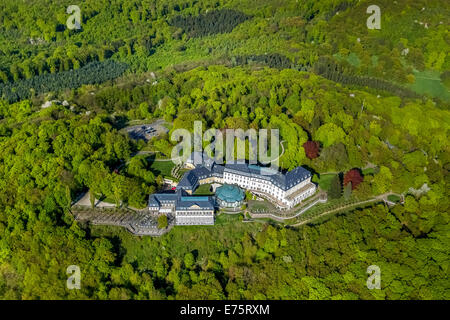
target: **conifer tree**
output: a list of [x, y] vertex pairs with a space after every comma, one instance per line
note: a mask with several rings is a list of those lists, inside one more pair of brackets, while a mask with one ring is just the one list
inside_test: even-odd
[[345, 200], [347, 200], [351, 197], [352, 189], [352, 182], [348, 182], [350, 183], [346, 183], [348, 184], [344, 186], [344, 193], [343, 193]]
[[342, 189], [341, 181], [340, 180], [339, 175], [335, 175], [331, 181], [330, 188], [328, 194], [331, 199], [337, 199], [341, 197]]

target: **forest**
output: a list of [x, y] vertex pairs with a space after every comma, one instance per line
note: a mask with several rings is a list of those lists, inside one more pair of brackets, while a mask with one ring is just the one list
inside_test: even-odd
[[[386, 22], [381, 30], [368, 30], [359, 26], [365, 26], [367, 1], [297, 1], [285, 0], [281, 1], [265, 0], [259, 4], [249, 1], [229, 0], [222, 4], [213, 0], [191, 1], [172, 0], [168, 1], [132, 1], [114, 0], [86, 1], [81, 6], [83, 22], [81, 30], [68, 30], [65, 25], [68, 16], [64, 12], [70, 1], [64, 0], [57, 6], [46, 6], [47, 0], [36, 0], [31, 8], [13, 0], [5, 0], [0, 6], [0, 82], [12, 82], [45, 74], [61, 72], [80, 68], [93, 61], [116, 60], [129, 64], [129, 73], [162, 69], [174, 65], [186, 65], [198, 63], [214, 64], [225, 59], [231, 63], [236, 57], [245, 56], [279, 55], [288, 58], [292, 63], [283, 62], [283, 68], [289, 65], [297, 69], [307, 70], [320, 61], [319, 57], [327, 57], [346, 70], [345, 83], [362, 87], [388, 87], [415, 90], [448, 103], [450, 96], [444, 88], [437, 92], [429, 87], [427, 83], [421, 85], [425, 90], [418, 90], [416, 85], [422, 81], [416, 74], [430, 69], [440, 75], [449, 69], [448, 34], [449, 13], [445, 1], [409, 0], [402, 2], [403, 11], [398, 9], [399, 5], [387, 0], [381, 0], [378, 5], [383, 8], [382, 20]], [[447, 88], [444, 74], [444, 80], [437, 79], [437, 85]]]
[[56, 92], [61, 90], [78, 88], [83, 85], [92, 84], [100, 84], [121, 76], [127, 67], [125, 64], [116, 62], [112, 60], [108, 60], [103, 62], [92, 62], [79, 69], [50, 74], [44, 74], [28, 79], [20, 80], [13, 83], [8, 83], [0, 84], [0, 97], [11, 103], [21, 100], [29, 99], [34, 95], [39, 95], [50, 92]]
[[238, 25], [248, 19], [246, 15], [237, 11], [226, 9], [210, 12], [204, 15], [201, 14], [195, 17], [189, 16], [190, 17], [175, 16], [170, 25], [183, 29], [181, 31], [191, 37], [200, 37], [220, 33], [226, 33], [230, 32]]
[[[59, 105], [40, 110], [27, 100], [13, 104], [3, 103], [0, 108], [1, 182], [1, 253], [0, 292], [3, 298], [47, 299], [60, 298], [132, 299], [415, 299], [448, 299], [448, 281], [444, 280], [448, 266], [448, 178], [444, 164], [448, 162], [449, 113], [423, 101], [388, 97], [380, 98], [359, 90], [350, 98], [348, 89], [302, 71], [268, 69], [257, 71], [235, 67], [214, 66], [171, 75], [156, 85], [145, 84], [127, 89], [104, 86], [88, 108], [94, 112], [87, 115], [78, 105], [74, 111]], [[174, 119], [172, 128], [192, 128], [192, 121], [202, 119], [212, 127], [278, 127], [288, 146], [280, 164], [286, 169], [305, 163], [316, 172], [345, 171], [372, 161], [380, 167], [379, 171], [365, 176], [353, 192], [357, 194], [379, 194], [391, 189], [401, 193], [428, 183], [431, 190], [422, 195], [407, 194], [405, 204], [390, 209], [380, 206], [350, 212], [305, 226], [298, 230], [267, 224], [245, 224], [226, 216], [218, 216], [217, 226], [180, 228], [160, 238], [136, 238], [124, 230], [79, 225], [70, 214], [70, 204], [79, 192], [88, 189], [139, 207], [159, 185], [143, 158], [133, 158], [126, 170], [118, 174], [113, 171], [141, 147], [117, 130], [122, 126], [119, 116], [111, 116], [104, 105], [122, 110], [125, 117]], [[372, 292], [365, 287], [365, 267], [376, 262], [386, 274], [382, 291]], [[83, 269], [83, 289], [77, 292], [65, 290], [65, 265], [75, 263]], [[307, 157], [303, 144], [311, 139], [319, 144], [319, 156]], [[153, 143], [156, 148], [166, 149], [173, 143], [166, 136]], [[122, 98], [121, 107], [108, 103], [117, 90]], [[390, 149], [384, 142], [388, 140], [396, 148]], [[82, 91], [74, 97], [83, 102]], [[361, 112], [362, 99], [366, 108]]]
[[[251, 0], [88, 0], [80, 4], [82, 16], [81, 30], [66, 29], [66, 8], [72, 1], [35, 0], [32, 5], [14, 0], [0, 2], [0, 299], [362, 299], [450, 299], [449, 152], [450, 113], [449, 108], [449, 9], [444, 0], [377, 1], [382, 9], [382, 30], [365, 29], [368, 1], [344, 0]], [[295, 227], [266, 220], [243, 223], [243, 215], [218, 214], [215, 226], [176, 227], [161, 237], [138, 237], [118, 227], [96, 226], [73, 220], [72, 205], [83, 193], [102, 196], [120, 207], [145, 208], [149, 195], [162, 187], [164, 175], [147, 156], [134, 156], [139, 151], [152, 151], [164, 159], [176, 142], [169, 135], [179, 127], [193, 131], [193, 121], [202, 121], [204, 128], [279, 129], [286, 150], [280, 160], [281, 171], [304, 166], [313, 173], [313, 181], [326, 189], [332, 202], [354, 197], [365, 199], [390, 192], [402, 195], [404, 201], [391, 207], [378, 203], [362, 208], [354, 208]], [[123, 129], [129, 125], [154, 122], [162, 118], [170, 131], [147, 142], [132, 140]], [[80, 265], [82, 276], [81, 290], [68, 290], [66, 268], [70, 265]], [[368, 290], [366, 283], [370, 264], [381, 268], [381, 290]], [[47, 101], [66, 101], [45, 107]], [[429, 91], [430, 83], [441, 91]]]

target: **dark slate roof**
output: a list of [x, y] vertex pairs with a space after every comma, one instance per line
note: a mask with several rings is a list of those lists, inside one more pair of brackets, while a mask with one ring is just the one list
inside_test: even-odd
[[180, 190], [175, 193], [168, 194], [162, 193], [153, 194], [149, 196], [149, 207], [160, 207], [161, 204], [165, 202], [169, 202], [175, 205], [176, 210], [183, 209], [189, 209], [191, 206], [196, 205], [203, 209], [214, 209], [214, 201], [213, 197], [207, 196], [193, 196], [187, 195], [184, 191]]
[[284, 174], [270, 168], [262, 167], [252, 164], [248, 164], [243, 161], [235, 161], [237, 162], [228, 163], [224, 166], [216, 164], [213, 164], [212, 168], [203, 166], [198, 166], [194, 169], [187, 172], [177, 186], [177, 190], [193, 190], [197, 187], [198, 181], [212, 176], [219, 177], [223, 177], [224, 171], [246, 176], [262, 179], [272, 183], [278, 187], [285, 191], [311, 177], [311, 173], [303, 167], [298, 167]]
[[148, 202], [149, 207], [158, 207], [164, 202], [175, 202], [179, 196], [179, 194], [175, 193], [168, 194], [162, 193], [159, 193], [155, 194], [151, 194], [149, 197], [149, 204]]
[[201, 180], [210, 177], [212, 172], [205, 167], [201, 166], [200, 166], [191, 171], [191, 172], [197, 176], [198, 180]]
[[292, 187], [297, 184], [298, 184], [312, 176], [310, 172], [306, 169], [300, 166], [286, 173], [285, 178], [285, 182], [287, 189], [291, 188]]
[[214, 210], [214, 201], [212, 197], [208, 196], [181, 196], [179, 201], [177, 201], [176, 206], [176, 210], [190, 209], [190, 207], [196, 205], [203, 209], [207, 209]]
[[246, 175], [250, 175], [250, 171], [247, 164], [243, 163], [236, 162], [234, 163], [227, 163], [225, 166], [225, 170], [237, 173]]
[[213, 163], [212, 168], [202, 166], [198, 166], [194, 169], [187, 172], [183, 177], [177, 186], [177, 189], [189, 190], [193, 190], [196, 186], [199, 180], [205, 179], [214, 176], [219, 177], [223, 176], [224, 167]]
[[199, 179], [195, 172], [194, 172], [196, 169], [185, 173], [183, 177], [177, 186], [177, 190], [182, 189], [189, 190], [193, 190], [193, 189], [196, 185], [198, 183], [198, 179]]
[[289, 189], [307, 179], [311, 177], [311, 173], [307, 170], [302, 167], [298, 167], [290, 171], [285, 174], [283, 174], [270, 168], [261, 167], [256, 165], [239, 162], [232, 163], [226, 164], [225, 169], [226, 171], [250, 177], [253, 177], [269, 181], [278, 187], [285, 191]]
[[223, 176], [223, 174], [225, 167], [221, 165], [215, 164], [214, 165], [212, 168], [212, 172], [214, 176], [224, 177]]

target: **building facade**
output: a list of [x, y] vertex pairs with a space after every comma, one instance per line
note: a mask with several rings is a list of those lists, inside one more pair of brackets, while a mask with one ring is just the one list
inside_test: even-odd
[[254, 165], [242, 163], [234, 163], [225, 166], [223, 177], [224, 183], [237, 185], [242, 188], [250, 191], [270, 201], [280, 208], [285, 209], [291, 208], [315, 193], [317, 187], [311, 181], [311, 173], [302, 167], [298, 167], [284, 174], [270, 169], [261, 167]]
[[251, 192], [269, 200], [281, 209], [287, 209], [291, 208], [315, 193], [316, 189], [316, 185], [311, 182], [311, 173], [303, 167], [298, 167], [284, 174], [280, 172], [267, 168], [245, 163], [244, 161], [238, 161], [231, 163], [227, 163], [225, 166], [217, 164], [210, 158], [206, 158], [199, 164], [194, 165], [195, 162], [191, 161], [188, 166], [190, 167], [194, 166], [194, 169], [187, 172], [178, 185], [176, 190], [184, 190], [191, 195], [199, 185], [206, 183], [214, 183], [236, 185]]
[[179, 190], [174, 193], [159, 193], [150, 195], [148, 206], [151, 213], [156, 215], [163, 214], [174, 217], [176, 225], [214, 225], [214, 214], [215, 202], [213, 197], [195, 196], [191, 196], [187, 194], [182, 190]]
[[244, 199], [245, 195], [242, 189], [234, 185], [224, 184], [224, 185], [216, 189], [216, 202], [220, 208], [226, 208], [239, 209], [243, 204]]
[[199, 185], [207, 183], [215, 183], [240, 187], [268, 200], [281, 209], [289, 209], [315, 193], [316, 185], [311, 182], [311, 173], [302, 167], [298, 167], [284, 174], [267, 168], [241, 162], [228, 163], [224, 166], [216, 164], [211, 158], [203, 159], [201, 165], [191, 161], [186, 166], [195, 168], [185, 173], [178, 185], [175, 193], [160, 193], [150, 195], [148, 206], [151, 213], [156, 215], [165, 214], [175, 218], [175, 225], [214, 225], [214, 212], [216, 207], [232, 207], [231, 203], [242, 204], [243, 199], [229, 200], [229, 192], [224, 192], [222, 198], [218, 198], [210, 196], [196, 196], [192, 195]]

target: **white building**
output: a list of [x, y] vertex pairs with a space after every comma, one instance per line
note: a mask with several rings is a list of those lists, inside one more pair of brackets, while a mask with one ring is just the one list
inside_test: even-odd
[[192, 196], [192, 194], [199, 185], [206, 183], [214, 183], [236, 185], [270, 201], [281, 209], [291, 208], [315, 193], [316, 185], [311, 182], [311, 173], [302, 167], [298, 167], [284, 174], [270, 169], [248, 164], [241, 162], [230, 163], [224, 166], [220, 165], [209, 159], [201, 165], [195, 165], [195, 169], [191, 170], [185, 174], [178, 185], [176, 193], [162, 193], [150, 195], [148, 205], [149, 211], [154, 214], [164, 214], [175, 218], [175, 225], [214, 225], [215, 198], [210, 196]]
[[315, 184], [311, 183], [311, 173], [302, 167], [298, 167], [284, 174], [273, 170], [253, 165], [234, 163], [235, 164], [226, 165], [224, 170], [223, 177], [224, 183], [237, 185], [269, 200], [281, 208], [291, 208], [315, 193], [316, 189]]
[[150, 195], [148, 206], [149, 206], [149, 211], [154, 214], [163, 214], [174, 217], [176, 225], [214, 225], [214, 200], [212, 197], [194, 196], [185, 195], [183, 191], [177, 191], [179, 192], [166, 194], [164, 193]]
[[236, 185], [244, 189], [249, 190], [254, 193], [269, 200], [280, 208], [284, 209], [291, 208], [315, 193], [316, 189], [316, 185], [311, 182], [311, 173], [302, 167], [298, 167], [290, 171], [285, 174], [266, 168], [241, 162], [236, 162], [224, 165], [226, 166], [218, 165], [209, 159], [201, 165], [196, 165], [194, 169], [186, 173], [178, 185], [176, 190], [184, 190], [191, 195], [199, 185], [206, 183], [215, 183]]

